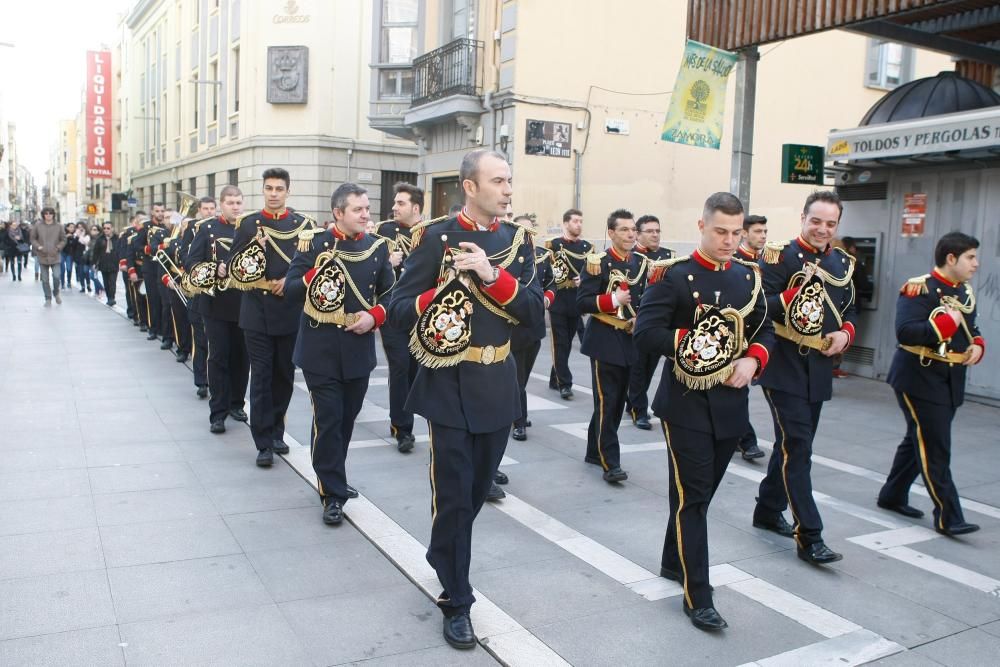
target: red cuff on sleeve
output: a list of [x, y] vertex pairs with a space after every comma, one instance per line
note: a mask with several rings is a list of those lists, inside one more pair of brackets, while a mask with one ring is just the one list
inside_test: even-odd
[[786, 290], [781, 293], [780, 297], [783, 305], [787, 308], [788, 304], [792, 301], [797, 294], [801, 287], [794, 287]]
[[759, 343], [752, 343], [748, 349], [745, 356], [756, 359], [760, 364], [758, 371], [754, 376], [757, 377], [764, 371], [769, 359], [769, 354], [766, 348]]
[[509, 304], [514, 298], [517, 293], [519, 285], [518, 281], [507, 270], [500, 268], [497, 279], [492, 286], [483, 286], [482, 291], [489, 295], [492, 299], [502, 306]]
[[856, 337], [856, 331], [854, 325], [850, 322], [844, 322], [841, 328], [841, 330], [848, 334], [849, 338], [848, 346], [852, 345]]
[[545, 307], [548, 308], [554, 302], [555, 294], [552, 290], [546, 290], [544, 293]]
[[166, 249], [166, 245], [165, 243], [161, 243], [158, 247], [159, 250], [164, 250]]
[[168, 275], [164, 274], [161, 278], [161, 281], [164, 286], [167, 287], [169, 286], [170, 278]]
[[599, 312], [606, 313], [612, 313], [616, 310], [613, 303], [612, 294], [602, 294], [597, 297], [597, 307]]
[[310, 285], [316, 274], [318, 269], [314, 267], [308, 270], [303, 276], [303, 280], [306, 286]]
[[418, 314], [423, 312], [434, 298], [436, 290], [433, 288], [426, 291], [419, 296], [416, 301], [416, 307]]
[[688, 331], [688, 329], [683, 328], [675, 329], [673, 344], [674, 342], [674, 357], [676, 358], [677, 347], [678, 347], [680, 341], [683, 337]]
[[133, 275], [137, 273], [136, 269], [133, 267], [128, 269], [128, 273], [129, 275]]
[[119, 267], [122, 268], [126, 267], [127, 265], [127, 260], [123, 259], [122, 258], [119, 262]]
[[958, 331], [958, 324], [953, 320], [951, 316], [946, 313], [941, 313], [931, 320], [932, 327], [935, 331], [940, 342], [951, 338]]
[[385, 321], [387, 313], [383, 305], [379, 304], [367, 311], [375, 319], [375, 329], [380, 328]]
[[977, 336], [973, 338], [972, 343], [981, 347], [985, 356], [985, 339], [981, 336]]
[[144, 253], [147, 255], [152, 255], [151, 247], [147, 244], [144, 248]]

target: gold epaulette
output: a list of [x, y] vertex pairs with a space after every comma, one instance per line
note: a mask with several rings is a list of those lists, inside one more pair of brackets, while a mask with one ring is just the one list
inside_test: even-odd
[[835, 246], [833, 250], [839, 251], [844, 257], [850, 261], [852, 265], [856, 262], [856, 257], [847, 252], [844, 248], [839, 246]]
[[765, 262], [769, 264], [776, 264], [779, 262], [782, 252], [789, 242], [785, 241], [781, 242], [777, 241], [768, 241], [765, 246], [761, 254]]
[[606, 255], [605, 251], [600, 253], [589, 253], [586, 258], [586, 270], [589, 275], [601, 275], [601, 261]]
[[752, 269], [756, 271], [760, 271], [759, 263], [749, 260], [745, 260], [734, 255], [732, 258], [732, 261]]
[[315, 228], [305, 228], [300, 231], [298, 235], [298, 240], [296, 248], [297, 248], [298, 252], [306, 252], [310, 250], [314, 236], [316, 232]]
[[912, 298], [920, 295], [924, 295], [928, 293], [928, 288], [926, 284], [927, 279], [930, 277], [930, 274], [926, 274], [909, 279], [900, 289], [900, 293], [908, 297]]
[[547, 239], [544, 243], [544, 247], [549, 250], [552, 250], [553, 246], [553, 239]]
[[262, 212], [259, 210], [254, 211], [246, 212], [235, 220], [233, 224], [234, 228], [238, 229], [244, 219]]
[[411, 232], [411, 249], [417, 248], [421, 241], [423, 235], [427, 228], [434, 224], [445, 221], [449, 217], [442, 217], [431, 220], [423, 221], [412, 227]]
[[533, 227], [522, 224], [514, 221], [502, 220], [501, 223], [509, 225], [517, 229], [522, 229], [529, 234], [533, 235], [538, 233], [537, 229]]
[[661, 280], [669, 268], [675, 264], [689, 260], [691, 256], [680, 256], [662, 260], [655, 260], [651, 262], [647, 279], [647, 284], [653, 284]]

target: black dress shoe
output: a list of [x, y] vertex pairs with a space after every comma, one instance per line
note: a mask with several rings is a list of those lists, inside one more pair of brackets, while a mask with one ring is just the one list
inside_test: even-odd
[[512, 438], [517, 441], [526, 441], [527, 437], [525, 427], [521, 426], [514, 426], [512, 433]]
[[149, 332], [149, 335], [147, 336], [147, 340], [156, 340], [158, 337], [155, 332]]
[[347, 497], [351, 499], [358, 498], [359, 494], [357, 490], [353, 487], [347, 483], [346, 488], [346, 493]]
[[290, 452], [289, 447], [283, 440], [279, 439], [273, 440], [272, 448], [275, 453], [280, 454], [286, 454]]
[[788, 523], [782, 515], [778, 514], [776, 518], [770, 519], [766, 519], [755, 516], [753, 520], [752, 525], [757, 528], [768, 530], [784, 537], [793, 537], [794, 531], [792, 525]]
[[445, 617], [443, 624], [443, 636], [450, 645], [455, 648], [465, 650], [474, 648], [476, 644], [476, 640], [469, 613], [467, 612], [450, 617]]
[[509, 480], [507, 474], [503, 472], [498, 470], [494, 476], [494, 482], [500, 485], [504, 485], [508, 484]]
[[220, 434], [226, 431], [225, 425], [223, 420], [218, 420], [211, 423], [210, 432], [214, 434]]
[[172, 342], [168, 340], [164, 340], [161, 344], [160, 349], [163, 350], [169, 350], [173, 347], [173, 343]]
[[178, 350], [175, 354], [175, 360], [179, 363], [183, 363], [189, 359], [189, 355], [185, 352]]
[[842, 560], [843, 555], [833, 551], [822, 542], [818, 542], [810, 545], [805, 548], [797, 548], [797, 554], [800, 559], [810, 563], [819, 565], [832, 563]]
[[634, 419], [634, 425], [639, 429], [648, 431], [652, 429], [649, 416], [644, 414]]
[[741, 453], [742, 458], [747, 461], [751, 461], [755, 459], [763, 458], [766, 454], [755, 443], [742, 450]]
[[[665, 567], [661, 566], [660, 571], [660, 576], [683, 584], [682, 578], [680, 573]], [[714, 586], [709, 585], [709, 590], [714, 592]]]
[[506, 493], [494, 482], [493, 482], [488, 493], [486, 500], [489, 501], [498, 501], [506, 497]]
[[628, 474], [619, 467], [615, 467], [607, 470], [603, 473], [603, 479], [607, 482], [612, 483], [616, 483], [624, 481], [628, 479]]
[[397, 437], [397, 450], [401, 453], [407, 453], [413, 450], [415, 443], [415, 436], [411, 433], [400, 433]]
[[584, 461], [587, 463], [595, 465], [602, 465], [600, 459], [595, 457], [585, 456]]
[[532, 427], [532, 423], [531, 420], [527, 420], [525, 423], [525, 427]]
[[717, 612], [714, 607], [707, 607], [695, 609], [690, 609], [683, 603], [684, 612], [688, 616], [695, 627], [707, 631], [718, 631], [727, 628], [728, 624]]
[[236, 409], [230, 410], [229, 414], [234, 420], [242, 422], [248, 422], [248, 417], [246, 413], [243, 409]]
[[564, 387], [559, 389], [560, 397], [564, 400], [573, 400], [574, 394], [571, 387]]
[[324, 499], [324, 510], [322, 516], [324, 523], [328, 525], [339, 525], [343, 520], [343, 505], [338, 501], [332, 498]]
[[273, 451], [270, 447], [265, 449], [259, 450], [256, 459], [256, 465], [260, 467], [270, 467], [273, 463]]
[[883, 509], [895, 512], [910, 518], [920, 518], [924, 516], [924, 512], [907, 504], [896, 504], [885, 502], [881, 500], [877, 500], [877, 506]]
[[955, 536], [967, 534], [975, 532], [981, 529], [979, 525], [966, 522], [962, 522], [942, 529], [940, 528], [936, 528], [937, 532], [943, 535], [950, 536]]
[[207, 398], [208, 394], [208, 385], [199, 385], [197, 389], [197, 395], [199, 399]]

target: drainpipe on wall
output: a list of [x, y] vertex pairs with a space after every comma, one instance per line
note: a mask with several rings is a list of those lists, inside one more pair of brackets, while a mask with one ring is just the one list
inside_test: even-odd
[[574, 189], [573, 196], [574, 208], [579, 209], [581, 208], [581, 181], [582, 159], [582, 154], [576, 149], [574, 149]]

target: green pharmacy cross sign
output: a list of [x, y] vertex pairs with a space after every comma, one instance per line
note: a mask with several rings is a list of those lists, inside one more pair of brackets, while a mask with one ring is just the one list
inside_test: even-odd
[[823, 184], [824, 149], [820, 146], [789, 144], [782, 144], [782, 158], [781, 183], [806, 184]]

